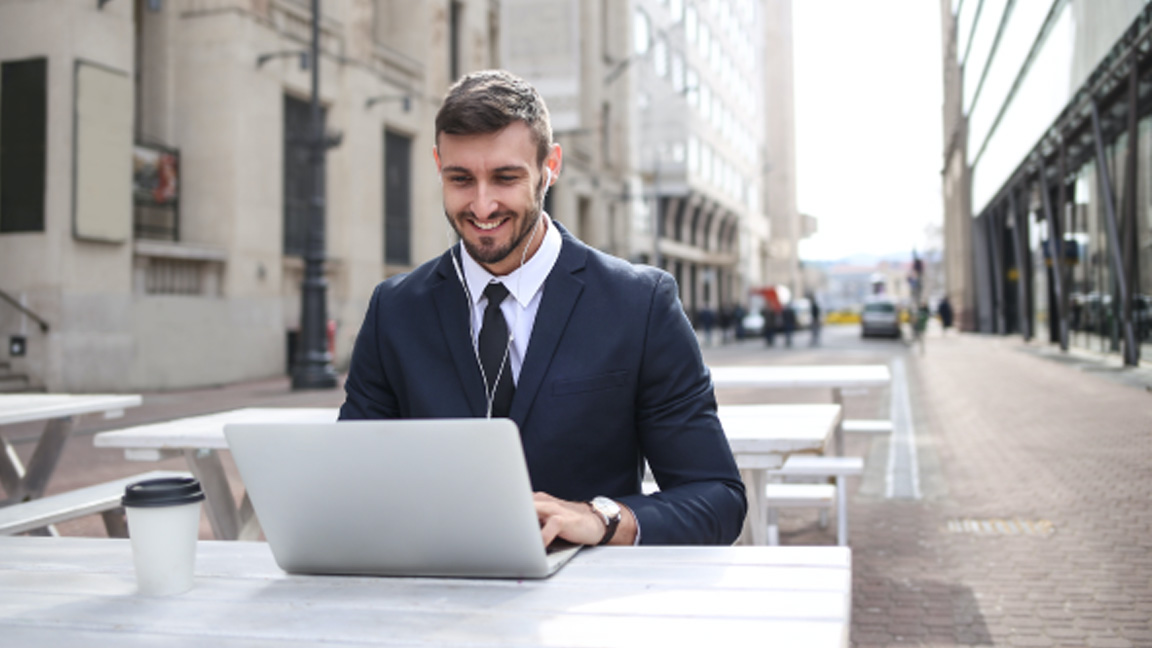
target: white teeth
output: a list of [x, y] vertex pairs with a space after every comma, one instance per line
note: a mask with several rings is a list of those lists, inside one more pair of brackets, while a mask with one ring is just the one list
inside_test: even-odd
[[473, 221], [478, 228], [482, 230], [490, 230], [494, 229], [500, 225], [502, 221], [481, 222], [477, 221]]

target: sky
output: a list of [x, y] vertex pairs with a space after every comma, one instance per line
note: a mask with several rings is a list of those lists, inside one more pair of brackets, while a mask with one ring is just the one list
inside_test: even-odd
[[803, 260], [834, 260], [860, 255], [911, 254], [913, 247], [923, 252], [928, 244], [927, 227], [941, 224], [943, 211], [940, 170], [942, 166], [942, 62], [938, 0], [793, 0], [797, 197], [799, 212], [817, 217], [819, 233], [799, 243]]

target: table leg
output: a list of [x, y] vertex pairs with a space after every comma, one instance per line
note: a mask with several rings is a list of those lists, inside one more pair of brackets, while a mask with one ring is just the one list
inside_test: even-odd
[[843, 422], [844, 418], [843, 409], [843, 396], [841, 388], [836, 387], [832, 389], [832, 397], [833, 403], [841, 406], [841, 416], [834, 433], [835, 452], [836, 456], [844, 456], [844, 441]]
[[23, 500], [24, 467], [11, 443], [0, 433], [0, 482], [8, 496], [7, 502], [15, 503]]
[[46, 424], [45, 428], [29, 462], [24, 480], [24, 493], [32, 498], [39, 498], [43, 493], [51, 476], [56, 468], [65, 445], [73, 429], [73, 417], [62, 417], [49, 420]]
[[253, 541], [258, 540], [262, 532], [262, 528], [256, 515], [252, 503], [246, 491], [242, 497], [239, 513], [239, 520], [240, 526], [237, 540]]
[[194, 474], [200, 482], [207, 501], [207, 514], [215, 536], [221, 540], [236, 540], [239, 536], [239, 517], [234, 498], [219, 456], [213, 449], [185, 449], [184, 455]]
[[746, 516], [742, 536], [742, 544], [751, 544], [757, 546], [764, 546], [767, 541], [767, 523], [764, 499], [766, 483], [766, 471], [761, 469], [741, 469], [741, 475], [746, 487], [746, 493], [748, 504], [748, 511]]

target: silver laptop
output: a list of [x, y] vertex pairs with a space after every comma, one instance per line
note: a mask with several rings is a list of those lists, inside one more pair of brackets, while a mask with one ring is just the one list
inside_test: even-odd
[[280, 567], [290, 573], [449, 577], [542, 578], [552, 574], [581, 548], [575, 544], [546, 550], [542, 540], [517, 426], [509, 419], [426, 419], [288, 424], [228, 424], [224, 430], [231, 452], [275, 559]]

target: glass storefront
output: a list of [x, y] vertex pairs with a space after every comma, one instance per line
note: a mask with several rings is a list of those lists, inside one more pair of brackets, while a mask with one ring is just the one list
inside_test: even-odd
[[[1109, 237], [1106, 211], [1096, 161], [1090, 161], [1077, 170], [1068, 203], [1063, 211], [1064, 245], [1063, 256], [1068, 268], [1069, 311], [1068, 316], [1070, 345], [1097, 352], [1120, 353], [1124, 336], [1113, 246]], [[1129, 245], [1129, 251], [1138, 250], [1136, 281], [1127, 287], [1132, 299], [1132, 317], [1135, 336], [1140, 343], [1142, 358], [1152, 358], [1152, 266], [1152, 234], [1148, 231], [1152, 225], [1152, 118], [1145, 118], [1139, 124], [1136, 225], [1134, 233], [1125, 228], [1122, 215], [1128, 145], [1128, 134], [1123, 134], [1106, 148], [1121, 245]], [[1039, 333], [1047, 329], [1048, 299], [1055, 296], [1046, 265], [1051, 262], [1051, 254], [1047, 259], [1041, 258], [1034, 268], [1033, 278], [1035, 290], [1034, 317]], [[1032, 242], [1038, 258], [1044, 255], [1048, 229], [1046, 222], [1036, 228], [1043, 231]]]

